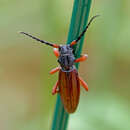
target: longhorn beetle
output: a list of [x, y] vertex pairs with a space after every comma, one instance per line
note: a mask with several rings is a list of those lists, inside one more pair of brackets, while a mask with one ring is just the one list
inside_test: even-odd
[[79, 35], [77, 39], [69, 43], [71, 44], [63, 45], [59, 45], [55, 44], [42, 40], [39, 39], [29, 34], [24, 32], [19, 32], [30, 37], [40, 42], [50, 46], [54, 48], [53, 50], [54, 54], [58, 59], [58, 63], [61, 65], [50, 71], [50, 74], [54, 74], [54, 73], [59, 71], [59, 78], [55, 85], [54, 86], [52, 90], [52, 94], [55, 95], [53, 94], [59, 93], [63, 104], [65, 109], [68, 113], [74, 113], [77, 107], [79, 102], [80, 92], [80, 84], [83, 86], [86, 91], [88, 91], [88, 86], [86, 82], [82, 80], [81, 76], [80, 78], [74, 64], [75, 63], [79, 62], [84, 61], [88, 58], [88, 55], [81, 55], [81, 57], [76, 59], [73, 53], [73, 47], [84, 35], [88, 28], [90, 24], [98, 15], [92, 17], [87, 25], [81, 34]]

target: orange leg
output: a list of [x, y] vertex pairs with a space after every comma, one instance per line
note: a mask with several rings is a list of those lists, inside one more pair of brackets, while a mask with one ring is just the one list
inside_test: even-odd
[[53, 74], [60, 70], [60, 67], [57, 67], [53, 69], [48, 73]]
[[79, 62], [84, 61], [89, 57], [87, 56], [89, 55], [85, 54], [83, 55], [79, 58], [75, 60], [75, 62]]
[[56, 94], [58, 92], [57, 87], [58, 89], [58, 82], [59, 84], [58, 80], [52, 90], [52, 95]]
[[58, 49], [54, 48], [53, 51], [55, 56], [58, 58], [60, 54], [59, 53]]
[[88, 90], [88, 86], [86, 82], [81, 79], [81, 77], [78, 77], [81, 85], [84, 87], [87, 92]]

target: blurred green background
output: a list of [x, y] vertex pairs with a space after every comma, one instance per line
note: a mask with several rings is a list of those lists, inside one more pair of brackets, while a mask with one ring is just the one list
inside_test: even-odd
[[[52, 88], [57, 79], [57, 74], [50, 76], [49, 71], [58, 65], [55, 57], [52, 52], [52, 48], [38, 43], [37, 42], [17, 33], [19, 31], [24, 31], [32, 34], [44, 40], [61, 44], [66, 42], [73, 5], [74, 0], [21, 0], [0, 0], [0, 130], [50, 130], [56, 98], [57, 97], [51, 95]], [[79, 105], [77, 111], [71, 115], [68, 126], [68, 130], [130, 130], [130, 7], [129, 9], [130, 1], [128, 0], [93, 0], [90, 13], [90, 17], [96, 14], [101, 14], [100, 18], [96, 19], [90, 27], [85, 37], [85, 41], [83, 49], [83, 53], [88, 53], [89, 57], [88, 61], [80, 64], [79, 72], [83, 79], [89, 83], [89, 91], [87, 94], [83, 88], [81, 88], [81, 96]]]

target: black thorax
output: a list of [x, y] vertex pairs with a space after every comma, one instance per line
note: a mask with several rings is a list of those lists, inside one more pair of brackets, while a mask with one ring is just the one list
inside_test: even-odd
[[60, 65], [62, 70], [65, 71], [69, 71], [73, 70], [73, 68], [75, 57], [74, 56], [72, 47], [69, 46], [71, 45], [62, 45], [62, 47], [61, 45], [59, 49], [60, 55], [58, 59], [58, 61]]

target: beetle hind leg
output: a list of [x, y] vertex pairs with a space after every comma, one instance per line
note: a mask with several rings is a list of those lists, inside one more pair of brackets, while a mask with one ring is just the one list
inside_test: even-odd
[[58, 89], [57, 91], [58, 87], [59, 81], [57, 81], [52, 90], [52, 95], [53, 95], [57, 93], [58, 93]]
[[86, 91], [88, 91], [88, 86], [86, 82], [81, 79], [83, 78], [79, 77], [78, 77], [81, 85], [83, 86]]

